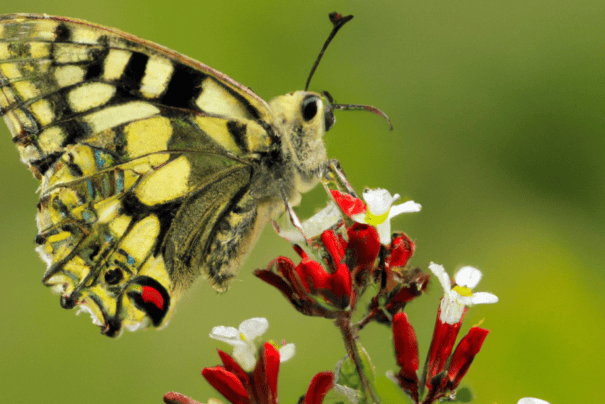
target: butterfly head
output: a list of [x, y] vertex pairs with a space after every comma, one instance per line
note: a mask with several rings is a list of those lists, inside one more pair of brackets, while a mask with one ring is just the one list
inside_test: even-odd
[[326, 151], [323, 139], [324, 133], [331, 128], [335, 121], [330, 102], [322, 95], [314, 92], [298, 91], [277, 97], [269, 103], [275, 115], [275, 124], [281, 134], [282, 141], [290, 156], [293, 166], [300, 177], [296, 187], [299, 192], [306, 192], [316, 184], [319, 172], [327, 159]]

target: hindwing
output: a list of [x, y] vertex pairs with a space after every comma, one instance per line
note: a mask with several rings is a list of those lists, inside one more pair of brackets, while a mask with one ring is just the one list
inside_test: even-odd
[[38, 250], [49, 266], [42, 281], [60, 293], [63, 308], [79, 307], [88, 312], [107, 335], [116, 335], [123, 327], [134, 329], [151, 324], [156, 327], [165, 323], [179, 295], [202, 270], [217, 288], [224, 289], [238, 258], [238, 250], [251, 241], [252, 230], [258, 226], [257, 201], [250, 191], [252, 170], [248, 156], [269, 150], [275, 140], [270, 127], [272, 116], [268, 105], [250, 90], [217, 71], [166, 48], [119, 31], [78, 20], [37, 15], [0, 15], [0, 113], [6, 120], [23, 161], [42, 182], [38, 214]]

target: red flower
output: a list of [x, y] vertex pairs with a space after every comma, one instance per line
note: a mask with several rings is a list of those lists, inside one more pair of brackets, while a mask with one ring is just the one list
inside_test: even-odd
[[451, 324], [444, 322], [440, 319], [441, 315], [441, 308], [439, 308], [436, 322], [430, 348], [428, 353], [426, 382], [428, 387], [431, 380], [438, 374], [444, 370], [453, 348], [463, 319], [464, 314], [457, 324]]
[[[400, 369], [395, 376], [398, 384], [414, 403], [418, 403], [424, 386], [427, 390], [421, 403], [432, 403], [445, 396], [451, 391], [455, 390], [473, 362], [475, 356], [480, 350], [489, 331], [478, 327], [472, 327], [469, 332], [459, 343], [453, 355], [451, 353], [457, 337], [462, 320], [456, 324], [449, 324], [440, 320], [439, 312], [423, 376], [425, 381], [422, 387], [417, 375], [418, 365], [418, 350], [416, 337], [405, 313], [397, 313], [393, 319], [393, 334], [396, 359]], [[449, 362], [449, 367], [445, 367]]]
[[489, 331], [479, 327], [472, 327], [467, 334], [459, 343], [452, 358], [448, 371], [448, 376], [449, 380], [448, 388], [452, 390], [457, 388], [461, 380], [467, 372], [475, 356], [480, 350], [485, 339]]
[[413, 254], [415, 250], [415, 246], [408, 236], [401, 232], [399, 233], [394, 233], [391, 243], [388, 248], [389, 253], [385, 261], [389, 267], [405, 267], [409, 259]]
[[[266, 270], [256, 270], [255, 275], [279, 289], [294, 306], [298, 310], [304, 314], [334, 318], [343, 310], [349, 310], [354, 307], [356, 294], [353, 288], [352, 274], [345, 260], [348, 244], [343, 238], [339, 236], [332, 230], [326, 230], [321, 235], [316, 247], [321, 250], [320, 255], [326, 257], [323, 263], [318, 262], [310, 258], [306, 252], [299, 246], [294, 246], [295, 251], [301, 256], [302, 260], [296, 267], [289, 258], [280, 257], [270, 263]], [[368, 259], [367, 255], [361, 257], [364, 262]], [[367, 238], [367, 234], [362, 232], [363, 236]]]
[[[289, 258], [279, 257], [271, 262], [267, 269], [256, 270], [255, 275], [279, 289], [297, 310], [308, 315], [336, 318], [342, 311], [354, 310], [358, 298], [372, 282], [377, 283], [380, 289], [379, 294], [372, 301], [369, 308], [372, 312], [368, 319], [390, 324], [392, 316], [404, 308], [406, 304], [425, 291], [429, 277], [420, 271], [404, 269], [415, 248], [414, 243], [403, 233], [393, 233], [390, 243], [382, 244], [377, 227], [348, 219], [347, 215], [356, 215], [365, 211], [366, 206], [359, 198], [333, 190], [331, 194], [344, 215], [334, 221], [333, 207], [328, 207], [301, 225], [312, 230], [309, 238], [299, 239], [306, 247], [295, 245], [294, 249], [303, 259], [297, 266]], [[277, 231], [288, 240], [296, 240], [294, 229]], [[331, 218], [321, 232], [323, 218]]]
[[417, 340], [413, 329], [405, 313], [399, 313], [394, 316], [393, 323], [393, 331], [395, 351], [397, 360], [400, 370], [396, 377], [400, 386], [410, 397], [414, 403], [418, 403], [418, 379], [417, 372], [419, 365]]
[[377, 232], [375, 227], [358, 223], [354, 223], [351, 227], [347, 229], [348, 240], [347, 247], [347, 252], [349, 253], [351, 261], [350, 265], [357, 272], [366, 274], [373, 269], [380, 250], [380, 243]]
[[[234, 359], [224, 352], [217, 350], [224, 365], [210, 368], [204, 368], [202, 374], [210, 384], [228, 400], [233, 404], [278, 404], [277, 383], [280, 359], [279, 351], [270, 343], [265, 343], [263, 351], [253, 371], [246, 373], [237, 363]], [[333, 386], [333, 372], [320, 372], [312, 380], [304, 400], [304, 404], [321, 404], [326, 394]], [[166, 401], [166, 397], [170, 395], [171, 400], [179, 393], [168, 393], [165, 397], [166, 403], [188, 403], [188, 401]]]
[[[428, 389], [427, 398], [436, 399], [445, 396], [447, 392], [455, 390], [468, 370], [475, 356], [480, 350], [489, 331], [478, 327], [472, 327], [459, 343], [453, 355], [451, 355], [462, 321], [462, 317], [458, 323], [450, 324], [441, 320], [441, 309], [439, 309], [431, 346], [429, 350], [425, 372], [426, 381], [425, 385]], [[449, 361], [449, 368], [445, 368]]]
[[303, 404], [321, 404], [325, 396], [330, 389], [332, 389], [334, 380], [334, 374], [329, 371], [321, 372], [315, 375], [312, 380], [309, 386], [303, 402]]
[[337, 190], [330, 190], [331, 194], [334, 200], [339, 206], [343, 212], [346, 216], [351, 217], [355, 215], [365, 213], [367, 209], [366, 204], [360, 199], [349, 194], [343, 193]]
[[228, 400], [234, 404], [251, 404], [255, 403], [264, 404], [277, 404], [277, 379], [279, 367], [279, 352], [271, 343], [265, 343], [263, 351], [253, 371], [249, 373], [245, 372], [234, 359], [222, 351], [217, 350], [224, 366], [218, 366], [211, 368], [204, 368], [201, 373], [211, 385]]

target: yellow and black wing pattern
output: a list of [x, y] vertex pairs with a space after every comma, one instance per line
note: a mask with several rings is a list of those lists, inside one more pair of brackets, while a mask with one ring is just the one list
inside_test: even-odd
[[202, 272], [217, 289], [224, 289], [233, 274], [239, 246], [246, 245], [257, 220], [257, 203], [249, 188], [253, 171], [246, 157], [271, 148], [274, 138], [270, 130], [271, 114], [267, 104], [245, 87], [209, 67], [163, 47], [119, 31], [73, 19], [40, 15], [0, 15], [0, 113], [9, 127], [22, 160], [41, 182], [37, 219], [37, 249], [48, 266], [42, 281], [61, 295], [61, 306], [88, 312], [105, 335], [114, 336], [122, 330], [165, 325], [180, 294]]

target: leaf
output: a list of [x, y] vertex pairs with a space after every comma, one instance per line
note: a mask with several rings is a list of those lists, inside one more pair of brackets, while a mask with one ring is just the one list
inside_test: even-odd
[[[361, 378], [354, 363], [348, 355], [344, 360], [340, 362], [340, 368], [337, 367], [337, 379], [339, 384], [359, 391], [361, 394], [362, 402], [366, 402], [367, 398], [364, 396], [364, 392], [361, 383]], [[357, 355], [360, 359], [360, 365], [365, 378], [368, 382], [369, 388], [373, 391], [375, 391], [375, 369], [367, 352], [357, 340], [355, 346]], [[373, 402], [370, 398], [369, 402]]]

